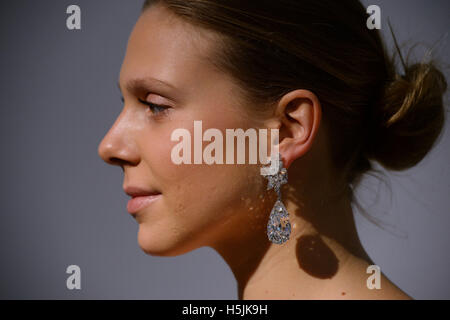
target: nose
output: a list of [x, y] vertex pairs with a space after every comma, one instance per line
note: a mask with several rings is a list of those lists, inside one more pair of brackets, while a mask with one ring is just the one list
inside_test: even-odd
[[123, 119], [121, 114], [116, 121], [101, 141], [98, 147], [98, 155], [108, 164], [121, 166], [123, 170], [125, 164], [136, 165], [139, 163], [139, 157], [133, 136], [133, 132], [129, 131], [130, 125], [122, 125]]

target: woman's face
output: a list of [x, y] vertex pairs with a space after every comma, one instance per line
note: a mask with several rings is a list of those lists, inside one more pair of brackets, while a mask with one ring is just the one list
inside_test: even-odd
[[[213, 45], [213, 35], [180, 21], [161, 7], [155, 6], [145, 11], [138, 20], [130, 36], [126, 53], [121, 70], [119, 82], [124, 100], [124, 108], [99, 146], [99, 154], [107, 163], [120, 165], [124, 171], [123, 188], [132, 186], [161, 192], [152, 203], [134, 214], [139, 226], [138, 243], [145, 252], [154, 255], [174, 255], [183, 253], [205, 245], [213, 246], [223, 241], [236, 239], [244, 233], [263, 232], [271, 208], [266, 208], [260, 196], [264, 194], [266, 183], [260, 173], [258, 165], [241, 164], [175, 164], [171, 158], [172, 148], [180, 142], [170, 140], [173, 130], [184, 128], [190, 132], [192, 144], [192, 160], [194, 156], [194, 120], [201, 120], [203, 133], [209, 128], [219, 129], [225, 138], [226, 129], [247, 128], [258, 128], [257, 121], [244, 115], [244, 106], [238, 105], [236, 88], [232, 80], [212, 67], [205, 59]], [[139, 100], [169, 107], [152, 109]], [[160, 83], [159, 81], [170, 83], [172, 87]], [[204, 141], [203, 148], [210, 143]], [[147, 79], [142, 82], [135, 79]]]

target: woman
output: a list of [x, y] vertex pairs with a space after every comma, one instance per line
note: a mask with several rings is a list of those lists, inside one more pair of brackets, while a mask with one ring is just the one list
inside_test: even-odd
[[[402, 170], [417, 164], [432, 147], [443, 127], [444, 113], [442, 98], [447, 86], [444, 76], [431, 62], [409, 65], [400, 56], [403, 69], [397, 72], [393, 60], [388, 58], [378, 31], [367, 29], [365, 8], [356, 0], [338, 1], [286, 0], [280, 1], [148, 0], [131, 34], [120, 74], [119, 86], [123, 95], [124, 109], [99, 146], [99, 154], [107, 163], [120, 166], [124, 172], [124, 191], [132, 197], [127, 208], [139, 224], [138, 242], [143, 251], [151, 255], [166, 256], [179, 255], [203, 246], [213, 247], [230, 266], [238, 283], [239, 299], [411, 299], [381, 273], [379, 289], [369, 289], [367, 270], [373, 263], [361, 244], [355, 226], [352, 209], [353, 191], [364, 173], [372, 169], [370, 161], [377, 161], [387, 169]], [[192, 137], [196, 136], [195, 121], [201, 121], [202, 130], [214, 129], [226, 135], [227, 129], [278, 130], [278, 151], [289, 180], [267, 191], [268, 177], [260, 174], [263, 162], [238, 164], [194, 162], [174, 163], [174, 153], [181, 140], [174, 139], [173, 133], [182, 128]], [[278, 244], [270, 234], [270, 219], [276, 199], [280, 199], [289, 215], [280, 228], [282, 239]], [[199, 145], [193, 142], [179, 154], [186, 156]], [[235, 149], [227, 144], [225, 153]], [[208, 143], [204, 141], [200, 145], [204, 150]]]

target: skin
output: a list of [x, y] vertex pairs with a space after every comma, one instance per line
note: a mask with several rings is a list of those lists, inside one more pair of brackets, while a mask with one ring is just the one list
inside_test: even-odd
[[[158, 200], [134, 215], [139, 225], [138, 242], [143, 251], [153, 256], [176, 256], [207, 245], [214, 248], [230, 266], [238, 283], [238, 295], [240, 299], [406, 299], [410, 298], [381, 274], [381, 290], [369, 290], [366, 285], [367, 277], [366, 268], [373, 263], [362, 247], [357, 234], [349, 199], [341, 194], [343, 189], [339, 173], [331, 164], [326, 129], [322, 124], [320, 101], [312, 92], [300, 89], [289, 92], [270, 108], [270, 113], [252, 115], [233, 79], [213, 67], [206, 59], [213, 51], [217, 35], [189, 24], [174, 16], [163, 7], [155, 6], [143, 12], [132, 31], [118, 81], [124, 98], [124, 108], [98, 147], [99, 156], [109, 164], [121, 166], [124, 173], [124, 185], [144, 186], [162, 192]], [[260, 175], [260, 164], [186, 164], [176, 165], [171, 160], [171, 150], [179, 141], [171, 141], [171, 134], [175, 129], [186, 128], [194, 138], [193, 120], [202, 120], [203, 132], [210, 128], [218, 128], [225, 135], [225, 129], [275, 128], [280, 130], [280, 152], [289, 174], [289, 183], [282, 187], [282, 199], [290, 215], [292, 229], [290, 240], [283, 245], [272, 244], [267, 238], [266, 227], [270, 212], [276, 199], [274, 190], [266, 191], [267, 180]], [[165, 87], [152, 82], [139, 87], [131, 80], [150, 77], [172, 84], [174, 88]], [[170, 107], [166, 111], [154, 113], [138, 99]]]

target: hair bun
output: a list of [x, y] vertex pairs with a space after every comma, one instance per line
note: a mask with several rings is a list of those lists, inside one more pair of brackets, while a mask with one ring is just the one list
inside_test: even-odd
[[370, 156], [388, 169], [397, 170], [403, 170], [411, 167], [421, 161], [432, 147], [442, 130], [445, 118], [443, 96], [447, 88], [447, 83], [443, 74], [431, 62], [415, 64], [405, 67], [406, 71], [404, 76], [395, 75], [390, 83], [388, 83], [378, 106], [375, 128], [369, 135], [370, 139]]

